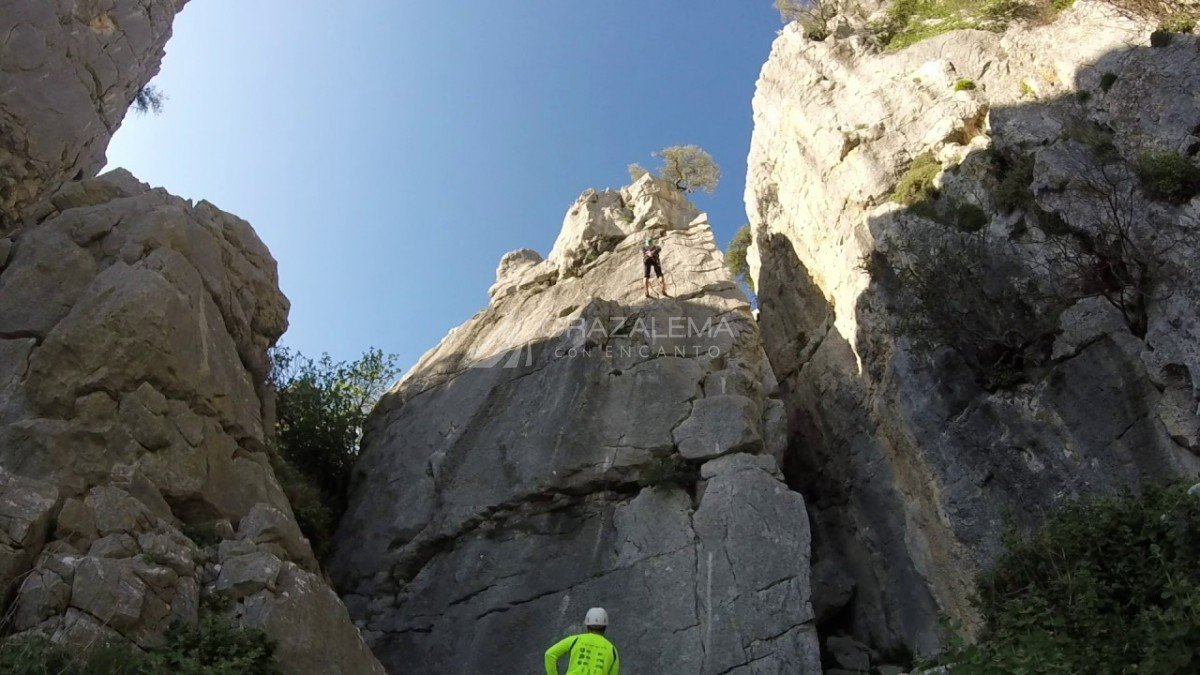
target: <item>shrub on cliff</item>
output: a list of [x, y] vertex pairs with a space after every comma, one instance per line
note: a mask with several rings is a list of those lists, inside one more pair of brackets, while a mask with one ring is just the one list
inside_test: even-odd
[[1141, 155], [1134, 167], [1144, 189], [1151, 197], [1176, 204], [1186, 203], [1200, 193], [1200, 168], [1188, 158], [1180, 154], [1171, 152], [1148, 152]]
[[363, 424], [370, 410], [396, 375], [395, 357], [372, 348], [355, 362], [335, 362], [327, 354], [315, 360], [282, 346], [272, 351], [272, 381], [277, 393], [276, 441], [279, 457], [276, 461], [277, 474], [287, 493], [303, 530], [318, 551], [324, 548], [328, 533], [345, 508], [351, 470], [358, 454]]
[[177, 624], [168, 629], [164, 646], [143, 651], [125, 646], [98, 646], [86, 649], [73, 649], [39, 638], [24, 640], [12, 640], [0, 646], [0, 672], [11, 675], [276, 675], [280, 672], [274, 657], [275, 645], [261, 630], [243, 628], [224, 618], [210, 615], [202, 618], [194, 624]]
[[161, 114], [167, 97], [160, 89], [153, 85], [147, 84], [137, 91], [131, 104], [132, 109], [139, 114], [143, 115], [151, 112], [155, 114]]
[[799, 23], [806, 37], [815, 40], [823, 40], [829, 35], [828, 24], [837, 14], [837, 3], [833, 0], [775, 0], [775, 7], [780, 13], [782, 19], [786, 22], [794, 21]]
[[1008, 537], [1008, 552], [978, 582], [977, 606], [985, 622], [978, 643], [952, 642], [942, 660], [953, 665], [955, 674], [1044, 673], [1200, 673], [1200, 558], [1200, 497], [1188, 495], [1184, 485], [1167, 488], [1149, 487], [1139, 496], [1097, 498], [1070, 504], [1029, 535]]
[[750, 225], [746, 224], [739, 228], [730, 242], [726, 254], [726, 264], [735, 279], [745, 284], [753, 292], [754, 284], [750, 272], [747, 258], [747, 254], [753, 238]]

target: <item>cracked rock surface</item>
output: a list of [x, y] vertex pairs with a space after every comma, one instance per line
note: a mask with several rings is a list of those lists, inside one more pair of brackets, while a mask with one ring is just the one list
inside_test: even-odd
[[157, 74], [174, 18], [188, 0], [7, 0], [0, 12], [0, 234], [32, 217], [46, 214], [45, 199], [67, 181], [93, 177], [104, 165], [107, 145], [119, 126], [136, 93]]
[[0, 271], [0, 588], [11, 614], [6, 633], [39, 635], [74, 646], [123, 641], [146, 649], [160, 645], [171, 622], [195, 620], [205, 604], [276, 639], [280, 664], [286, 673], [382, 673], [321, 573], [268, 461], [265, 426], [270, 418], [266, 350], [286, 328], [288, 302], [279, 290], [274, 261], [249, 224], [204, 202], [194, 205], [120, 171], [67, 185], [50, 199], [56, 208], [46, 219], [19, 232]]
[[[939, 614], [950, 615], [971, 629], [976, 621], [968, 600], [976, 572], [996, 560], [1006, 519], [1029, 528], [1065, 500], [1088, 493], [1113, 493], [1200, 470], [1200, 326], [1196, 247], [1173, 246], [1166, 256], [1188, 273], [1154, 289], [1142, 335], [1097, 293], [1062, 311], [1031, 367], [1010, 387], [987, 387], [951, 349], [918, 350], [901, 329], [900, 292], [883, 271], [873, 278], [864, 262], [961, 235], [954, 227], [889, 199], [912, 161], [926, 152], [940, 164], [940, 204], [954, 199], [979, 208], [988, 221], [975, 233], [990, 256], [1013, 250], [1033, 261], [1027, 287], [1057, 291], [1036, 218], [1095, 224], [1106, 216], [1077, 195], [1087, 177], [1151, 150], [1178, 152], [1194, 161], [1200, 144], [1200, 67], [1195, 36], [1181, 36], [1168, 48], [1149, 47], [1150, 25], [1123, 16], [1104, 3], [1077, 3], [1048, 26], [1016, 24], [1003, 33], [952, 31], [895, 53], [882, 53], [852, 33], [811, 42], [795, 23], [782, 31], [758, 82], [746, 198], [755, 240], [749, 255], [759, 297], [764, 345], [777, 374], [793, 435], [782, 464], [790, 484], [804, 493], [813, 516], [815, 568], [822, 580], [814, 600], [829, 631], [845, 633], [879, 650], [936, 651]], [[1199, 200], [1177, 205], [1152, 200], [1133, 187], [1121, 197], [1135, 230], [1198, 232]], [[996, 156], [1030, 156], [1029, 203], [1015, 210], [1000, 203]]]
[[[540, 667], [541, 649], [578, 626], [588, 607], [605, 606], [612, 617], [611, 636], [629, 667], [640, 672], [739, 673], [817, 673], [821, 669], [809, 593], [809, 532], [804, 500], [782, 482], [775, 456], [783, 411], [748, 303], [729, 276], [706, 221], [672, 186], [646, 177], [622, 191], [585, 193], [572, 207], [549, 259], [525, 248], [503, 257], [490, 304], [425, 355], [373, 412], [355, 472], [350, 509], [340, 525], [330, 573], [380, 661], [395, 672], [472, 672], [501, 662], [530, 673]], [[640, 246], [649, 230], [660, 235], [669, 297], [644, 298]]]

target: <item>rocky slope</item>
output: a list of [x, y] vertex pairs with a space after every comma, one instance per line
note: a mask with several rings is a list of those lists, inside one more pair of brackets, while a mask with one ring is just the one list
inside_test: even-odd
[[326, 581], [274, 475], [266, 452], [272, 419], [266, 350], [286, 329], [288, 304], [278, 287], [275, 262], [249, 224], [205, 202], [194, 204], [139, 182], [124, 170], [92, 178], [134, 92], [156, 72], [174, 12], [183, 2], [117, 2], [102, 3], [7, 2], [0, 23], [7, 28], [0, 67], [4, 223], [23, 225], [0, 233], [0, 600], [4, 607], [0, 636], [15, 639], [39, 635], [80, 650], [106, 643], [156, 647], [171, 624], [216, 611], [276, 639], [284, 673], [382, 673]]
[[[646, 177], [620, 192], [587, 192], [572, 206], [548, 261], [526, 248], [502, 259], [489, 305], [430, 350], [373, 412], [356, 472], [350, 510], [340, 526], [332, 572], [377, 656], [394, 672], [472, 672], [502, 664], [515, 672], [539, 669], [542, 649], [578, 625], [588, 606], [603, 605], [613, 617], [610, 633], [628, 667], [639, 672], [744, 673], [821, 672], [808, 585], [809, 530], [803, 499], [783, 484], [776, 464], [782, 409], [747, 301], [728, 276], [706, 221], [672, 186]], [[661, 233], [670, 298], [643, 298], [640, 240], [649, 231]]]
[[[956, 30], [895, 53], [882, 53], [848, 25], [823, 42], [806, 39], [795, 24], [780, 33], [758, 83], [746, 200], [756, 239], [750, 254], [760, 302], [763, 343], [778, 376], [792, 431], [782, 463], [790, 485], [806, 495], [814, 523], [814, 596], [823, 633], [848, 633], [883, 650], [935, 650], [941, 613], [974, 625], [968, 598], [975, 572], [995, 558], [1006, 521], [1027, 526], [1073, 494], [1116, 491], [1200, 468], [1200, 421], [1197, 417], [1200, 353], [1195, 239], [1200, 202], [1155, 199], [1131, 170], [1149, 150], [1194, 157], [1200, 145], [1200, 67], [1195, 36], [1178, 36], [1167, 46], [1149, 46], [1150, 25], [1117, 13], [1104, 3], [1080, 2], [1048, 26], [1016, 25], [1003, 34]], [[1128, 234], [1126, 253], [1111, 269], [1146, 271], [1143, 290], [1102, 274], [1097, 252], [1114, 233]], [[897, 189], [919, 183], [918, 168], [932, 166], [937, 179], [907, 205], [890, 200]], [[992, 351], [971, 352], [976, 336]]]

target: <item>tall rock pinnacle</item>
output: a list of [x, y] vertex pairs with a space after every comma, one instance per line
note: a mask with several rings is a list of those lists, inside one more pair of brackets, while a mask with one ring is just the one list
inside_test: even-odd
[[[580, 622], [588, 606], [604, 605], [613, 617], [609, 635], [640, 672], [731, 673], [752, 662], [769, 672], [820, 672], [808, 583], [809, 532], [803, 499], [782, 483], [776, 461], [783, 430], [782, 408], [749, 305], [728, 275], [705, 218], [671, 185], [646, 177], [622, 191], [587, 192], [572, 206], [549, 259], [525, 248], [503, 257], [489, 304], [428, 353], [372, 414], [332, 567], [347, 604], [385, 667], [415, 672], [469, 672], [500, 662], [526, 673], [540, 667], [541, 650]], [[647, 232], [660, 237], [669, 297], [644, 298], [640, 248]]]

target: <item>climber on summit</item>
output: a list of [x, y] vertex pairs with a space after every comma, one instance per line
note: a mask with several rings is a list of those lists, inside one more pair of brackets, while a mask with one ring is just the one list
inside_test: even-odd
[[601, 608], [591, 608], [586, 614], [584, 623], [588, 632], [564, 638], [545, 652], [544, 662], [547, 675], [558, 675], [558, 660], [569, 653], [568, 669], [565, 675], [619, 675], [620, 661], [616, 647], [603, 636], [609, 622], [607, 612]]
[[663, 297], [669, 297], [666, 291], [665, 281], [662, 270], [660, 261], [661, 247], [658, 246], [656, 240], [652, 235], [645, 239], [642, 249], [644, 268], [644, 285], [646, 297], [651, 297], [650, 292], [650, 280], [651, 270], [653, 269], [659, 280]]

